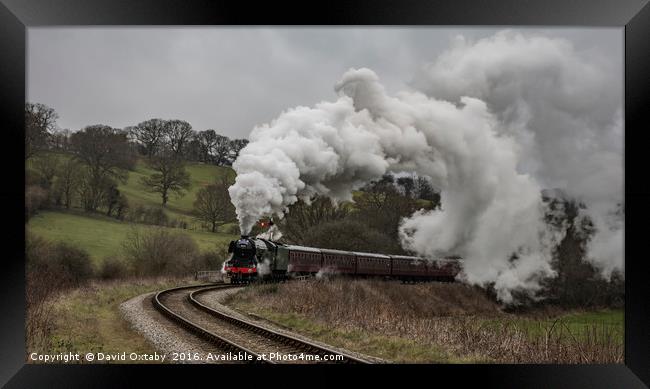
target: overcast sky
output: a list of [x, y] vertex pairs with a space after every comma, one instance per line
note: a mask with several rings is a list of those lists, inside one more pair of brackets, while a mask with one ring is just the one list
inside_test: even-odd
[[[270, 121], [288, 108], [336, 98], [333, 86], [347, 69], [354, 67], [369, 67], [377, 73], [390, 93], [409, 88], [409, 83], [419, 67], [433, 60], [448, 47], [452, 38], [460, 34], [472, 40], [491, 35], [501, 29], [435, 28], [217, 28], [212, 27], [194, 28], [28, 28], [27, 96], [29, 101], [47, 104], [59, 112], [58, 126], [75, 131], [89, 124], [104, 124], [121, 128], [155, 117], [185, 119], [197, 130], [213, 129], [229, 137], [247, 137], [254, 126]], [[569, 39], [579, 51], [594, 58], [607, 58], [619, 74], [622, 88], [623, 32], [621, 28], [575, 29], [522, 29], [529, 34], [539, 34]]]

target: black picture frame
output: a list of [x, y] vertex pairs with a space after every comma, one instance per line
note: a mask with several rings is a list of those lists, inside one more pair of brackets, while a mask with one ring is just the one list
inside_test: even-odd
[[[0, 350], [0, 383], [10, 387], [112, 387], [133, 386], [136, 381], [144, 380], [151, 386], [191, 377], [193, 385], [197, 377], [215, 385], [242, 382], [259, 385], [274, 383], [308, 385], [313, 383], [337, 385], [354, 369], [351, 376], [365, 381], [364, 386], [392, 381], [408, 385], [447, 382], [455, 386], [471, 383], [484, 387], [543, 388], [580, 387], [641, 388], [650, 385], [650, 290], [644, 250], [645, 226], [650, 219], [650, 180], [645, 179], [647, 126], [644, 119], [650, 104], [650, 7], [647, 0], [545, 0], [525, 1], [521, 0], [391, 1], [269, 2], [251, 3], [242, 1], [118, 0], [0, 0], [0, 115], [4, 136], [2, 157], [5, 178], [0, 186], [0, 204], [6, 204], [3, 211], [3, 265], [0, 272], [0, 315], [2, 322]], [[24, 222], [24, 169], [18, 162], [23, 151], [25, 86], [26, 28], [31, 26], [126, 25], [399, 25], [567, 26], [616, 26], [625, 28], [625, 254], [626, 262], [625, 365], [468, 365], [275, 367], [272, 372], [261, 367], [241, 366], [195, 366], [63, 365], [30, 365], [24, 363], [24, 229], [15, 227]]]

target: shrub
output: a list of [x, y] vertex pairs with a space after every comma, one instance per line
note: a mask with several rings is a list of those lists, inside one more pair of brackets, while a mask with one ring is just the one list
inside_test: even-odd
[[123, 278], [128, 275], [129, 271], [127, 264], [119, 258], [114, 256], [106, 257], [99, 268], [98, 277], [105, 280], [112, 279], [118, 279]]
[[65, 243], [58, 243], [56, 246], [54, 262], [61, 269], [72, 286], [79, 286], [87, 282], [94, 274], [92, 264], [88, 253], [78, 248], [69, 245]]
[[52, 243], [29, 234], [26, 240], [26, 316], [26, 332], [28, 348], [32, 350], [43, 350], [49, 347], [51, 329], [53, 324], [53, 303], [63, 290], [83, 284], [92, 276], [92, 267], [87, 253], [63, 243]]
[[29, 220], [32, 216], [36, 215], [39, 210], [43, 209], [46, 203], [48, 195], [47, 191], [36, 185], [31, 185], [26, 188], [25, 197], [25, 221]]
[[238, 224], [232, 224], [224, 227], [224, 232], [228, 234], [237, 235], [241, 234], [240, 233], [240, 229]]
[[197, 257], [193, 267], [197, 270], [216, 270], [221, 269], [221, 267], [228, 255], [227, 250], [227, 246], [225, 245], [223, 246], [218, 246], [215, 250], [203, 253], [198, 256]]
[[127, 208], [125, 214], [125, 219], [132, 222], [142, 224], [165, 226], [169, 226], [170, 224], [169, 218], [161, 207], [148, 207], [140, 205], [132, 208]]
[[127, 198], [124, 194], [120, 194], [115, 209], [115, 217], [119, 220], [124, 220], [128, 212], [129, 208], [129, 203]]
[[126, 213], [125, 218], [127, 220], [136, 223], [140, 221], [144, 212], [144, 207], [141, 205], [137, 205], [137, 206], [129, 208]]
[[169, 225], [169, 220], [167, 216], [164, 212], [162, 208], [158, 207], [150, 207], [145, 209], [143, 222], [146, 224], [165, 226]]
[[199, 255], [198, 247], [192, 238], [187, 234], [171, 232], [161, 228], [143, 229], [134, 229], [123, 243], [123, 249], [126, 259], [133, 269], [136, 275], [141, 276], [184, 275], [190, 274], [197, 270], [197, 259]]
[[40, 172], [32, 167], [26, 164], [25, 169], [25, 185], [28, 186], [39, 186], [43, 179]]
[[66, 243], [53, 243], [32, 236], [28, 238], [26, 247], [27, 265], [27, 269], [28, 273], [41, 274], [46, 274], [52, 277], [52, 282], [56, 283], [58, 289], [64, 289], [70, 287], [76, 287], [85, 284], [93, 275], [93, 267], [88, 253], [83, 250], [72, 246]]

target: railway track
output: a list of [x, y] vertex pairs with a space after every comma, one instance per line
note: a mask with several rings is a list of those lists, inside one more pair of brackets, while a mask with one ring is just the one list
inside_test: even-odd
[[262, 327], [252, 322], [238, 318], [208, 306], [199, 301], [196, 297], [202, 294], [215, 290], [237, 288], [242, 286], [226, 284], [217, 285], [211, 284], [172, 288], [158, 292], [153, 299], [153, 305], [157, 310], [189, 331], [213, 344], [222, 352], [243, 353], [248, 363], [371, 363], [367, 361], [315, 343]]

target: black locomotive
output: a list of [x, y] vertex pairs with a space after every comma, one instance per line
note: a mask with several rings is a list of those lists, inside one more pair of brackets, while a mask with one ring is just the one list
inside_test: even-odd
[[280, 280], [298, 276], [329, 274], [336, 274], [397, 279], [408, 282], [429, 281], [453, 282], [460, 269], [459, 259], [449, 258], [433, 260], [412, 256], [390, 255], [324, 249], [284, 244], [274, 241], [253, 237], [243, 236], [238, 240], [230, 242], [229, 249], [230, 256], [224, 265], [224, 270], [231, 283], [244, 283], [256, 280]]

